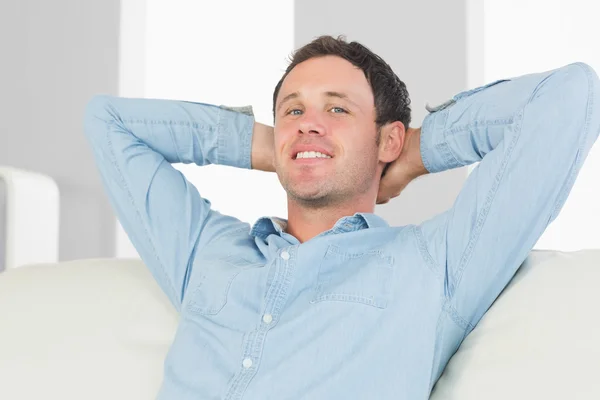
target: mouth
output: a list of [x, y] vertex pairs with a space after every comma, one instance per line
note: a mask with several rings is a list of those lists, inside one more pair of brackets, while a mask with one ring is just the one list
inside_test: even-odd
[[293, 159], [293, 162], [297, 164], [307, 165], [318, 164], [322, 164], [327, 162], [331, 160], [330, 158], [301, 158], [297, 159]]
[[302, 163], [314, 163], [321, 162], [329, 160], [333, 158], [331, 155], [327, 154], [317, 151], [303, 151], [295, 154], [292, 158], [294, 161]]

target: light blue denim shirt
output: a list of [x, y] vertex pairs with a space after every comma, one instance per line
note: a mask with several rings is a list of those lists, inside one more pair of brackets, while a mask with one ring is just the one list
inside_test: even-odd
[[[427, 399], [446, 363], [512, 277], [550, 222], [556, 218], [600, 129], [600, 87], [597, 76], [588, 65], [577, 63], [552, 71], [503, 80], [458, 94], [441, 106], [430, 108], [422, 126], [421, 151], [425, 167], [432, 173], [481, 161], [470, 175], [451, 209], [421, 224], [391, 227], [377, 215], [360, 213], [342, 218], [331, 229], [303, 243], [285, 231], [286, 220], [274, 217], [262, 217], [253, 226], [211, 209], [211, 204], [171, 163], [217, 164], [250, 169], [253, 116], [221, 107], [192, 102], [95, 96], [86, 107], [85, 129], [110, 200], [139, 254], [182, 318], [165, 362], [160, 399], [250, 399], [255, 400], [282, 399]], [[254, 193], [239, 196], [261, 196], [259, 187]]]

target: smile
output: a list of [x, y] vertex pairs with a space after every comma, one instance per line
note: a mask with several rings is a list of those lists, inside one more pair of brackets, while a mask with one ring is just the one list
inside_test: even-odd
[[298, 152], [295, 158], [296, 160], [301, 159], [328, 159], [333, 158], [330, 156], [317, 151], [307, 151], [303, 152]]

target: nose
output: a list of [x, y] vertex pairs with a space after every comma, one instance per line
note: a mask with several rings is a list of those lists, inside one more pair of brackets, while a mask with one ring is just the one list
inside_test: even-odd
[[298, 133], [303, 134], [314, 134], [321, 135], [325, 134], [326, 130], [324, 124], [320, 120], [318, 116], [314, 112], [310, 112], [306, 111], [299, 121], [299, 129]]

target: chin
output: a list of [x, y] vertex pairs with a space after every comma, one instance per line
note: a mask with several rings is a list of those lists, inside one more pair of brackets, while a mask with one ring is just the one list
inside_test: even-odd
[[306, 182], [299, 182], [295, 181], [293, 182], [287, 181], [287, 185], [284, 186], [285, 191], [291, 196], [295, 198], [302, 199], [308, 199], [320, 196], [321, 192], [317, 185]]
[[323, 195], [320, 190], [315, 190], [315, 188], [307, 189], [309, 188], [300, 188], [294, 187], [296, 188], [288, 188], [287, 193], [291, 196], [299, 200], [308, 200], [317, 199], [323, 197]]
[[285, 188], [289, 198], [298, 203], [306, 207], [317, 208], [323, 207], [329, 205], [332, 201], [332, 197], [330, 191], [323, 187], [319, 188], [314, 186], [310, 187], [300, 187], [302, 188], [297, 187], [291, 187]]

